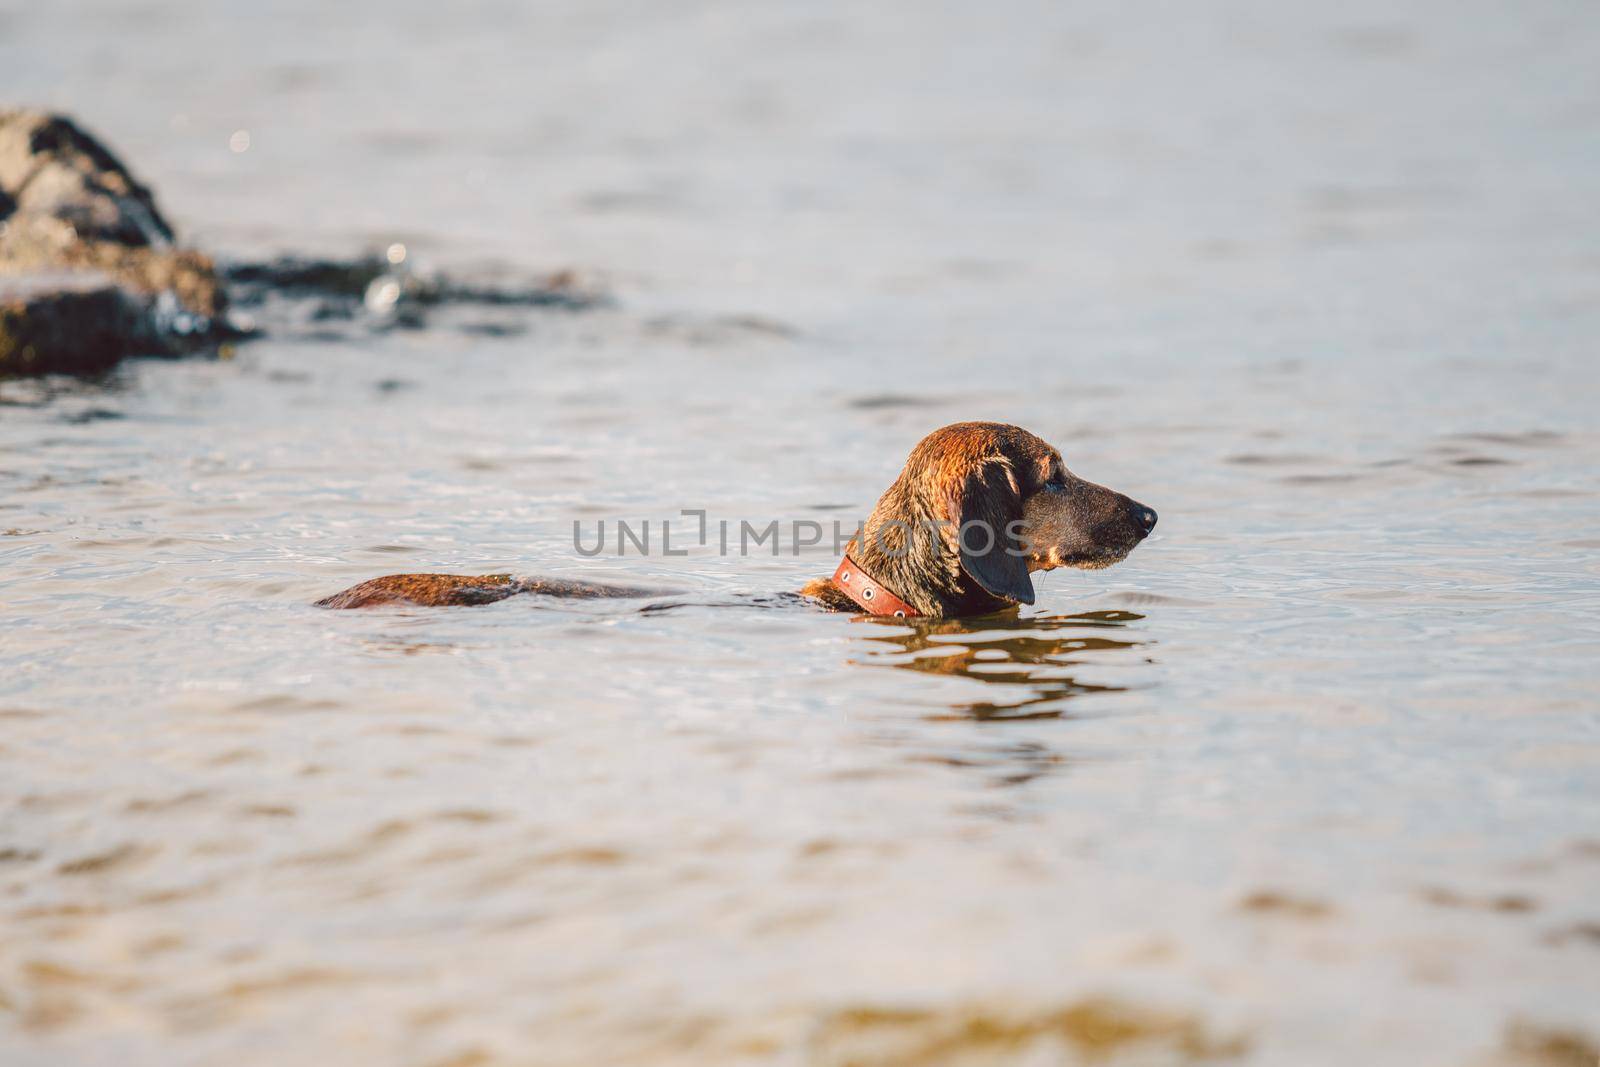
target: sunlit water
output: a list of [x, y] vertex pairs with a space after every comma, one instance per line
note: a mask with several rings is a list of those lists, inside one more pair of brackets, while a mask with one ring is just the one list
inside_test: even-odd
[[[0, 97], [70, 108], [123, 152], [190, 236], [233, 254], [407, 244], [424, 263], [577, 269], [608, 284], [617, 306], [591, 313], [447, 311], [424, 330], [260, 341], [226, 361], [136, 362], [103, 383], [0, 384], [0, 1059], [30, 1064], [1058, 1063], [1099, 1056], [1295, 1065], [1581, 1063], [1600, 1039], [1600, 371], [1600, 63], [1600, 22], [1587, 4], [1060, 6], [809, 5], [764, 13], [728, 5], [383, 5], [35, 5], [0, 12]], [[775, 596], [833, 569], [830, 542], [796, 555], [578, 556], [571, 523], [679, 517], [854, 523], [926, 430], [971, 417], [1017, 422], [1060, 446], [1073, 470], [1155, 506], [1159, 531], [1116, 570], [1038, 576], [1039, 602], [1016, 616], [912, 626], [817, 612]], [[360, 579], [399, 570], [504, 571], [640, 581], [682, 591], [653, 605], [516, 599], [481, 609], [324, 612], [309, 603]]]

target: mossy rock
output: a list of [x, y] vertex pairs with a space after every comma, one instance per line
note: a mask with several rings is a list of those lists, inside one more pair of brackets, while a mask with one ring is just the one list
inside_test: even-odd
[[152, 332], [145, 307], [104, 274], [85, 273], [41, 275], [25, 279], [0, 279], [0, 377], [51, 373], [90, 374], [106, 370], [125, 357], [142, 352], [165, 354], [165, 344]]

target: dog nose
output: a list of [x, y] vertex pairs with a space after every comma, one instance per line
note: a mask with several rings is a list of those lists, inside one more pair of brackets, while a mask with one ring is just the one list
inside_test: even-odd
[[1132, 505], [1131, 512], [1134, 523], [1141, 539], [1149, 535], [1155, 527], [1158, 519], [1157, 513], [1149, 507], [1136, 503]]

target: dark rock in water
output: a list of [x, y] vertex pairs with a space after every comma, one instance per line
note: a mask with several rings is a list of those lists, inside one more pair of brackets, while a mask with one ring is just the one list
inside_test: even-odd
[[0, 336], [0, 373], [80, 373], [101, 369], [130, 353], [177, 354], [210, 345], [233, 333], [225, 318], [226, 296], [209, 256], [173, 247], [174, 232], [157, 208], [152, 194], [105, 148], [69, 120], [37, 111], [0, 110], [0, 293], [5, 294], [5, 331]]
[[402, 301], [426, 306], [447, 303], [469, 303], [502, 306], [589, 308], [603, 302], [603, 297], [581, 285], [570, 271], [514, 285], [475, 284], [448, 277], [412, 271], [374, 254], [345, 260], [282, 256], [269, 261], [231, 264], [223, 267], [223, 275], [238, 300], [246, 304], [270, 291], [286, 296], [310, 296], [356, 300], [371, 306]]
[[231, 264], [223, 268], [226, 280], [247, 302], [270, 291], [290, 296], [309, 296], [361, 298], [371, 283], [388, 272], [391, 266], [386, 259], [374, 255], [347, 260], [322, 259], [293, 256], [281, 256], [268, 261]]
[[[150, 193], [110, 151], [67, 118], [36, 111], [0, 109], [0, 362], [0, 375], [94, 372], [132, 354], [175, 355], [211, 348], [224, 340], [256, 333], [256, 317], [271, 332], [325, 336], [331, 321], [348, 330], [422, 326], [431, 310], [442, 305], [580, 309], [603, 301], [568, 273], [518, 284], [479, 284], [412, 269], [400, 244], [380, 254], [348, 260], [284, 257], [267, 262], [234, 264], [220, 271], [208, 255], [175, 246], [175, 234]], [[252, 314], [230, 314], [230, 306], [248, 309]]]
[[164, 246], [174, 242], [173, 230], [160, 214], [149, 190], [135, 179], [112, 153], [64, 117], [28, 110], [0, 111], [0, 185], [19, 212], [52, 217], [70, 224], [81, 239], [110, 241], [127, 246]]
[[153, 332], [144, 305], [106, 275], [87, 272], [43, 274], [27, 278], [0, 278], [0, 375], [27, 375], [43, 373], [87, 374], [103, 371], [128, 355], [143, 351], [165, 352], [164, 341]]
[[446, 305], [583, 310], [607, 303], [604, 296], [568, 271], [512, 283], [476, 282], [410, 268], [401, 255], [399, 263], [387, 256], [369, 255], [347, 260], [283, 256], [267, 261], [229, 264], [220, 268], [229, 292], [230, 305], [260, 314], [264, 330], [273, 333], [305, 333], [309, 325], [316, 336], [325, 338], [329, 322], [344, 322], [366, 330], [425, 326], [430, 310]]
[[111, 241], [83, 240], [69, 222], [20, 210], [5, 220], [0, 236], [0, 277], [22, 276], [51, 271], [93, 271], [103, 273], [149, 303], [168, 292], [191, 314], [216, 320], [226, 308], [226, 296], [210, 257], [192, 250], [123, 245]]

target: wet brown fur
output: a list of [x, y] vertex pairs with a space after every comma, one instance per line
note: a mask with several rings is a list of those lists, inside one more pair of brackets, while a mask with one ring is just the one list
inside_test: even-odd
[[[1014, 425], [967, 421], [932, 432], [914, 447], [899, 477], [882, 496], [862, 529], [845, 551], [869, 575], [927, 617], [948, 617], [988, 613], [1035, 599], [1029, 573], [1064, 566], [1090, 570], [1108, 566], [1125, 557], [1149, 531], [1138, 518], [1142, 512], [1153, 526], [1154, 512], [1124, 495], [1078, 478], [1067, 470], [1058, 451], [1040, 438]], [[839, 610], [860, 610], [829, 578], [809, 582], [801, 592]], [[961, 523], [983, 523], [998, 535], [988, 551], [964, 551], [957, 540]], [[986, 537], [977, 530], [967, 540], [973, 550], [985, 547]]]
[[442, 574], [399, 574], [372, 579], [316, 602], [316, 606], [335, 608], [360, 608], [393, 603], [404, 603], [425, 606], [476, 606], [495, 602], [518, 594], [529, 593], [582, 598], [633, 598], [657, 595], [662, 591], [623, 587], [571, 580], [544, 578], [519, 578], [509, 575], [465, 576]]
[[[966, 422], [944, 427], [920, 441], [847, 550], [858, 566], [924, 616], [947, 617], [987, 613], [1034, 601], [1030, 572], [1065, 566], [1093, 570], [1125, 557], [1155, 523], [1154, 512], [1123, 495], [1080, 479], [1066, 470], [1058, 451], [1031, 433], [1003, 423]], [[355, 608], [394, 603], [434, 606], [479, 606], [523, 593], [592, 598], [650, 597], [661, 592], [558, 579], [404, 573], [373, 579], [317, 602], [320, 607]], [[800, 592], [835, 610], [860, 610], [829, 578], [809, 582]], [[957, 533], [962, 523], [981, 523], [997, 535], [986, 551], [981, 531], [960, 544]]]

